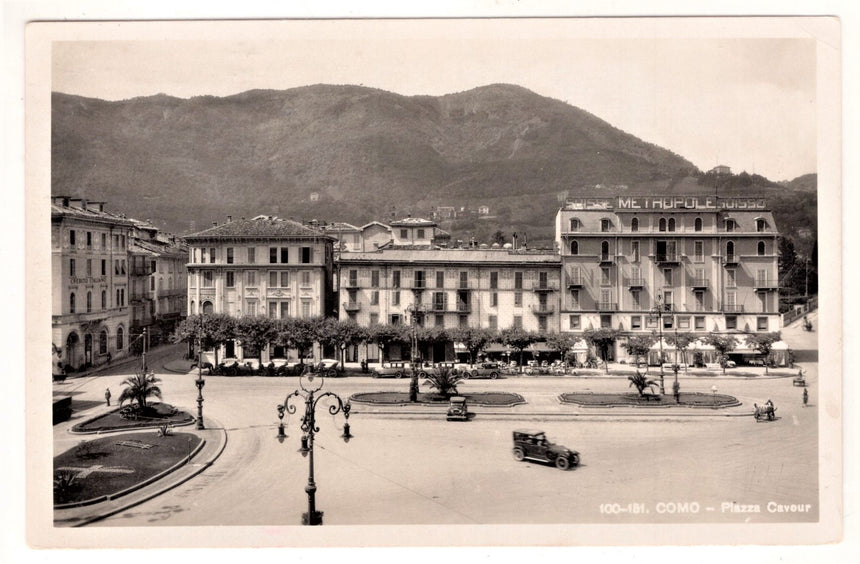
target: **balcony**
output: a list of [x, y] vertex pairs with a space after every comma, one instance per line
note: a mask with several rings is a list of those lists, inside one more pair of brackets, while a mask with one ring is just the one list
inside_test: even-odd
[[429, 306], [429, 311], [435, 313], [443, 313], [446, 311], [446, 307], [445, 303], [431, 303]]
[[598, 263], [606, 265], [607, 264], [614, 264], [615, 262], [615, 258], [613, 255], [607, 254], [601, 254], [598, 258]]
[[778, 281], [768, 278], [755, 278], [753, 285], [756, 290], [763, 291], [775, 290], [778, 289]]
[[627, 278], [627, 286], [632, 289], [645, 287], [645, 279], [641, 277], [636, 277], [634, 278]]
[[607, 312], [616, 311], [618, 308], [618, 304], [613, 302], [598, 302], [597, 306], [598, 312]]
[[744, 313], [744, 305], [722, 305], [721, 311], [725, 313]]
[[532, 287], [532, 291], [539, 293], [545, 293], [557, 291], [558, 288], [554, 285], [547, 283], [535, 283]]
[[358, 312], [360, 309], [360, 303], [356, 301], [349, 301], [343, 303], [343, 307], [345, 312], [352, 313]]
[[680, 255], [676, 253], [664, 253], [662, 254], [656, 254], [654, 258], [657, 264], [680, 264]]
[[154, 270], [149, 266], [131, 266], [128, 273], [132, 276], [148, 276], [154, 273]]
[[422, 280], [417, 280], [415, 281], [414, 281], [411, 287], [412, 290], [422, 291], [428, 288], [427, 287], [426, 281]]
[[356, 290], [360, 288], [357, 279], [349, 279], [343, 286], [344, 289], [348, 289]]
[[458, 303], [456, 309], [457, 313], [470, 313], [471, 311], [471, 307], [470, 303]]
[[583, 277], [579, 276], [574, 277], [568, 278], [567, 284], [568, 288], [581, 288], [584, 284]]
[[690, 280], [690, 287], [693, 289], [705, 289], [709, 288], [709, 279], [705, 278], [694, 278]]
[[538, 305], [532, 305], [531, 310], [534, 315], [541, 316], [552, 315], [554, 312], [554, 306], [550, 304], [540, 304]]
[[722, 264], [725, 266], [733, 266], [738, 264], [739, 260], [739, 256], [733, 254], [731, 255], [726, 255], [723, 259]]

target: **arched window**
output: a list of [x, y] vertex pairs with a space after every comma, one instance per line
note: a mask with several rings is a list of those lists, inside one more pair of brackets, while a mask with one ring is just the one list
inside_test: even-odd
[[756, 218], [756, 231], [759, 232], [763, 232], [767, 230], [767, 223], [764, 219], [760, 218]]
[[75, 313], [76, 307], [76, 297], [74, 292], [73, 291], [70, 295], [69, 300], [69, 305], [70, 313]]
[[697, 232], [701, 232], [703, 229], [703, 222], [701, 218], [697, 217], [695, 220], [695, 225], [694, 230]]
[[196, 314], [196, 305], [195, 301], [192, 300], [190, 303], [190, 308], [189, 310], [191, 314]]
[[734, 259], [734, 243], [730, 241], [726, 243], [726, 257], [729, 261]]
[[759, 241], [757, 245], [757, 255], [760, 256], [764, 256], [765, 254], [766, 249], [766, 245], [764, 241]]
[[580, 223], [578, 218], [571, 218], [569, 222], [569, 230], [572, 231], [578, 231], [580, 228]]
[[88, 313], [92, 311], [92, 294], [89, 290], [86, 296], [86, 310]]
[[675, 219], [673, 218], [669, 218], [668, 223], [668, 231], [673, 232], [675, 231]]
[[107, 308], [106, 291], [103, 290], [101, 293], [101, 309], [105, 309]]
[[573, 255], [578, 255], [579, 248], [578, 243], [578, 241], [574, 240], [570, 242], [570, 254]]
[[659, 221], [658, 228], [660, 232], [665, 232], [667, 229], [667, 222], [665, 218], [660, 218]]
[[158, 282], [158, 290], [160, 293], [163, 289], [163, 278], [161, 277], [159, 277]]
[[604, 240], [601, 244], [601, 259], [604, 260], [608, 260], [610, 255], [609, 246], [609, 242]]
[[124, 345], [124, 332], [122, 327], [118, 327], [116, 337], [116, 349], [119, 350], [123, 349]]
[[212, 302], [208, 301], [204, 301], [202, 305], [202, 313], [205, 314], [210, 314], [214, 313], [214, 310]]
[[607, 232], [612, 230], [612, 222], [608, 219], [601, 219], [601, 231], [603, 232]]
[[633, 217], [631, 221], [631, 231], [634, 232], [638, 232], [639, 230], [639, 220], [637, 217]]
[[99, 335], [99, 354], [107, 354], [108, 350], [107, 346], [108, 344], [108, 336], [107, 331], [103, 329]]

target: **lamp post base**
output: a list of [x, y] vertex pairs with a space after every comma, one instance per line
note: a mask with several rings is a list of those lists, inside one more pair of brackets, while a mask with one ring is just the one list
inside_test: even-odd
[[306, 512], [302, 514], [302, 525], [311, 526], [321, 526], [323, 523], [323, 511], [314, 511], [312, 512]]

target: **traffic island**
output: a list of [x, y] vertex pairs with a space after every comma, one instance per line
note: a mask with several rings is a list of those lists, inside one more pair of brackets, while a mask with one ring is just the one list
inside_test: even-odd
[[622, 393], [607, 393], [575, 392], [573, 393], [564, 393], [559, 396], [559, 401], [564, 404], [572, 404], [584, 407], [652, 407], [661, 408], [672, 407], [705, 408], [709, 409], [735, 407], [742, 404], [738, 399], [729, 395], [721, 394], [693, 392], [680, 392], [677, 402], [673, 395]]
[[[433, 406], [446, 406], [450, 399], [443, 395], [432, 393], [418, 393], [417, 402], [410, 402], [408, 392], [367, 392], [354, 394], [349, 398], [350, 402], [380, 406], [405, 406], [410, 405]], [[520, 394], [501, 392], [479, 392], [468, 394], [457, 394], [461, 397], [465, 397], [470, 405], [474, 405], [486, 407], [510, 407], [527, 403]]]
[[146, 410], [140, 413], [129, 412], [129, 407], [115, 409], [75, 425], [69, 431], [75, 434], [100, 433], [166, 426], [170, 427], [188, 425], [194, 421], [194, 417], [189, 413], [177, 409], [172, 405], [164, 403], [154, 403], [147, 406]]
[[54, 509], [61, 509], [93, 504], [125, 495], [157, 480], [186, 463], [206, 442], [198, 435], [187, 433], [174, 433], [164, 430], [128, 433], [86, 441], [54, 458]]

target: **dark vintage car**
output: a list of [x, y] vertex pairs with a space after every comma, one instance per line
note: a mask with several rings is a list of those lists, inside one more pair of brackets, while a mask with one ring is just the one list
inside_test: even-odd
[[514, 444], [513, 453], [515, 459], [521, 461], [527, 458], [533, 460], [550, 463], [563, 470], [579, 464], [580, 460], [579, 453], [575, 451], [549, 441], [543, 431], [530, 429], [513, 430], [513, 440]]
[[501, 376], [501, 371], [497, 363], [483, 363], [477, 365], [464, 367], [463, 370], [467, 378], [472, 379], [478, 379], [483, 378], [496, 379]]
[[372, 373], [372, 377], [377, 378], [399, 378], [411, 375], [411, 368], [409, 363], [403, 362], [389, 362], [373, 369]]
[[449, 406], [447, 411], [446, 418], [448, 421], [452, 421], [456, 420], [461, 421], [467, 421], [469, 417], [466, 398], [459, 396], [454, 396], [449, 399]]

